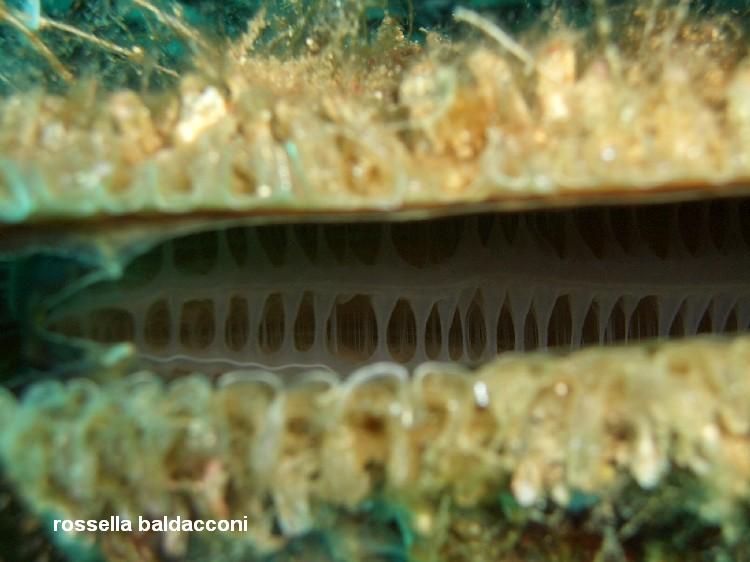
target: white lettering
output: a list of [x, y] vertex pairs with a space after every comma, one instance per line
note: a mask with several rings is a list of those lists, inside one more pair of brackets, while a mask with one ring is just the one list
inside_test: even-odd
[[[137, 531], [142, 533], [149, 532], [216, 532], [246, 532], [248, 527], [248, 519], [245, 515], [242, 519], [196, 520], [185, 519], [180, 516], [170, 517], [164, 516], [160, 519], [150, 519], [138, 515], [138, 522]], [[135, 524], [128, 519], [124, 519], [119, 516], [113, 516], [108, 519], [97, 520], [67, 519], [54, 519], [52, 527], [54, 532], [78, 533], [83, 532], [99, 533], [112, 532], [132, 532]]]

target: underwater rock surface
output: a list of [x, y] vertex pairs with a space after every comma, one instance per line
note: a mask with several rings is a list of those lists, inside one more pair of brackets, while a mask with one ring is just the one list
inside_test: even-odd
[[[718, 562], [750, 560], [750, 263], [750, 65], [745, 5], [654, 1], [525, 4], [447, 0], [226, 1], [191, 0], [0, 0], [0, 562], [239, 562], [243, 561], [412, 562]], [[53, 521], [179, 517], [186, 519], [248, 518], [248, 530], [231, 532], [55, 532]]]

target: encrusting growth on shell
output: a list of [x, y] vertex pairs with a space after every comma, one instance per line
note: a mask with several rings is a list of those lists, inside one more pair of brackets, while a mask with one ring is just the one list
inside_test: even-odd
[[[215, 40], [174, 2], [105, 2], [110, 12], [55, 19], [35, 0], [22, 13], [0, 0], [4, 55], [0, 60], [0, 224], [11, 249], [24, 247], [12, 285], [30, 369], [19, 370], [17, 394], [0, 388], [0, 455], [2, 478], [36, 515], [80, 519], [180, 517], [210, 519], [248, 516], [250, 530], [239, 534], [109, 533], [73, 537], [76, 544], [95, 543], [109, 561], [281, 560], [468, 562], [660, 562], [750, 559], [748, 504], [750, 486], [750, 337], [706, 338], [560, 353], [515, 353], [528, 346], [602, 342], [748, 328], [743, 259], [747, 245], [746, 201], [729, 210], [617, 214], [577, 233], [573, 216], [528, 218], [506, 230], [478, 216], [470, 238], [488, 254], [459, 245], [459, 230], [437, 221], [424, 230], [393, 223], [388, 244], [415, 282], [390, 268], [379, 270], [377, 248], [352, 224], [325, 232], [327, 248], [298, 267], [283, 254], [324, 248], [301, 223], [299, 249], [278, 229], [236, 242], [253, 221], [351, 219], [421, 217], [489, 209], [744, 194], [750, 177], [750, 65], [746, 32], [726, 15], [692, 13], [688, 2], [636, 1], [582, 25], [550, 13], [525, 31], [512, 30], [464, 7], [456, 10], [448, 34], [422, 29], [414, 37], [392, 14], [364, 22], [370, 0], [263, 2], [242, 31]], [[268, 356], [292, 347], [302, 354], [316, 347], [356, 363], [386, 356], [419, 367], [373, 362], [342, 378], [326, 372], [209, 371], [214, 343], [232, 367], [258, 364], [244, 350], [256, 347]], [[450, 303], [470, 271], [456, 258], [455, 279], [416, 316], [401, 289], [428, 299], [437, 286], [423, 279], [444, 276], [455, 252], [490, 268], [469, 280], [464, 312]], [[173, 371], [170, 382], [151, 371], [129, 372], [133, 353], [168, 364], [180, 346], [194, 354], [204, 374]], [[318, 308], [308, 286], [291, 307], [283, 290], [287, 281], [343, 287], [345, 278], [333, 264], [342, 264], [356, 282]], [[106, 285], [134, 255], [159, 239], [173, 251], [163, 275], [153, 253], [118, 285]], [[239, 290], [269, 274], [257, 307]], [[487, 258], [510, 250], [518, 233], [520, 248], [510, 267]], [[458, 366], [465, 346], [472, 364], [508, 352], [471, 372]], [[392, 288], [377, 300], [361, 290], [373, 280]], [[537, 241], [545, 248], [526, 275], [522, 267]], [[517, 295], [494, 281], [494, 271], [512, 279]], [[225, 282], [234, 270], [237, 286], [229, 302]], [[214, 221], [221, 231], [190, 237]], [[565, 236], [585, 237], [577, 254]], [[184, 215], [183, 222], [166, 226], [166, 215]], [[578, 270], [594, 263], [592, 281]], [[100, 297], [91, 311], [79, 304]]]
[[[727, 544], [733, 545], [750, 489], [750, 382], [750, 339], [741, 336], [732, 340], [701, 339], [680, 343], [586, 350], [562, 356], [539, 354], [505, 357], [471, 374], [446, 365], [426, 364], [409, 377], [401, 366], [372, 364], [340, 382], [328, 374], [310, 373], [288, 386], [266, 372], [227, 373], [215, 384], [198, 374], [168, 384], [145, 372], [107, 383], [79, 380], [33, 385], [20, 401], [5, 392], [0, 403], [0, 420], [5, 420], [0, 449], [9, 475], [33, 507], [68, 518], [97, 519], [111, 515], [188, 515], [204, 518], [249, 515], [251, 530], [226, 539], [259, 551], [273, 552], [317, 529], [337, 513], [341, 537], [365, 504], [380, 496], [412, 512], [412, 554], [421, 560], [510, 560], [522, 545], [488, 538], [482, 545], [495, 558], [446, 557], [449, 550], [471, 552], [471, 540], [461, 537], [461, 527], [472, 520], [486, 528], [515, 521], [555, 521], [554, 512], [588, 513], [588, 532], [598, 536], [621, 524], [618, 534], [623, 541], [640, 529], [638, 509], [649, 510], [649, 500], [619, 523], [612, 510], [633, 510], [639, 496], [657, 498], [659, 493], [684, 494], [667, 503], [722, 531]], [[118, 560], [139, 560], [131, 535], [103, 534], [97, 538], [105, 548], [119, 553]], [[180, 537], [169, 544], [181, 557], [189, 545]], [[696, 489], [706, 495], [701, 503], [689, 504]], [[553, 537], [565, 526], [550, 527]], [[491, 511], [500, 503], [506, 511]]]
[[[639, 4], [599, 41], [590, 37], [602, 29], [574, 29], [553, 19], [546, 32], [513, 38], [474, 12], [459, 10], [456, 16], [469, 38], [450, 41], [430, 31], [424, 44], [409, 39], [390, 16], [371, 37], [336, 37], [331, 19], [291, 21], [289, 40], [305, 46], [277, 51], [279, 40], [259, 40], [272, 21], [263, 9], [249, 25], [249, 31], [219, 54], [178, 16], [144, 1], [135, 6], [183, 38], [195, 53], [195, 71], [181, 75], [174, 90], [144, 94], [77, 79], [72, 93], [23, 92], [0, 99], [0, 219], [7, 223], [33, 219], [148, 213], [293, 211], [328, 212], [415, 208], [477, 203], [522, 204], [539, 198], [559, 203], [574, 197], [632, 196], [648, 192], [733, 190], [750, 176], [749, 74], [744, 35], [720, 16], [691, 19], [680, 7], [653, 12]], [[89, 42], [117, 57], [117, 45], [69, 29], [72, 39]], [[337, 16], [350, 23], [356, 2]]]

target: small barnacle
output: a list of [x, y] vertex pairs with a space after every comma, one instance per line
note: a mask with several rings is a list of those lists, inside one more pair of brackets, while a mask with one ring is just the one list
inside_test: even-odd
[[658, 444], [653, 433], [646, 424], [644, 424], [637, 433], [633, 447], [631, 464], [634, 475], [637, 481], [643, 488], [648, 489], [654, 488], [667, 470], [667, 460], [664, 455], [660, 452]]
[[183, 84], [181, 99], [180, 117], [175, 129], [176, 141], [180, 143], [191, 143], [209, 128], [221, 120], [227, 113], [226, 101], [220, 92], [213, 86], [203, 86], [196, 78], [195, 82], [187, 81]]
[[455, 91], [457, 80], [456, 71], [450, 67], [442, 67], [433, 61], [426, 61], [413, 67], [401, 83], [399, 93], [400, 100], [409, 111], [409, 116], [415, 129], [424, 128], [429, 131], [440, 121], [444, 118], [456, 95]]
[[576, 46], [572, 37], [560, 36], [542, 46], [535, 58], [537, 75], [536, 93], [543, 120], [552, 123], [560, 121], [566, 121], [572, 117], [572, 110], [570, 106], [573, 102], [574, 88], [578, 75]]
[[140, 163], [147, 154], [153, 154], [163, 146], [163, 140], [156, 127], [151, 111], [135, 93], [126, 91], [112, 95], [108, 108], [112, 120], [113, 132], [120, 144], [124, 160], [132, 165]]
[[471, 53], [466, 63], [476, 83], [478, 97], [483, 100], [486, 105], [486, 123], [507, 129], [512, 133], [523, 130], [531, 125], [530, 109], [521, 91], [518, 78], [514, 73], [509, 62], [502, 57], [486, 48], [481, 47]]
[[514, 473], [511, 485], [511, 489], [519, 505], [523, 507], [530, 507], [539, 502], [542, 496], [542, 476], [540, 472], [540, 467], [531, 459], [526, 461], [522, 461]]

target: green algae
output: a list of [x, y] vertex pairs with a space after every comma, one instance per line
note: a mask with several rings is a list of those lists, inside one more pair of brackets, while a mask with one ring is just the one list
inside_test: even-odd
[[[42, 28], [38, 34], [65, 66], [70, 68], [79, 79], [94, 78], [108, 88], [159, 89], [175, 85], [178, 75], [191, 67], [193, 51], [190, 40], [152, 14], [128, 0], [95, 0], [84, 2], [77, 0], [46, 0], [41, 3], [43, 16], [125, 49], [140, 48], [145, 56], [141, 59], [128, 60], [88, 40], [54, 28]], [[4, 55], [0, 58], [0, 93], [8, 93], [42, 87], [58, 92], [69, 87], [60, 76], [50, 72], [48, 61], [14, 28], [0, 25], [0, 46]], [[248, 19], [257, 12], [259, 2], [242, 0], [219, 2], [201, 0], [160, 2], [166, 13], [174, 14], [197, 31], [222, 41], [234, 38], [245, 31]]]

